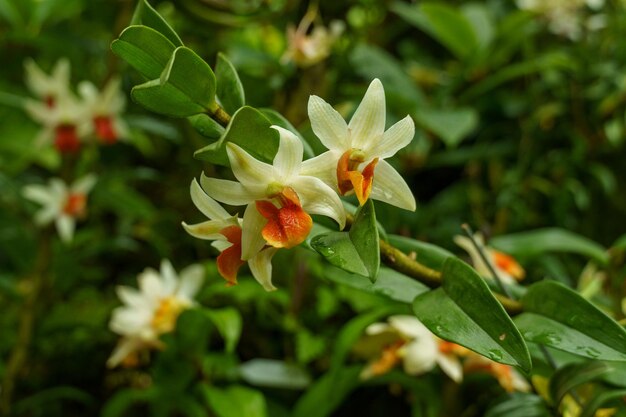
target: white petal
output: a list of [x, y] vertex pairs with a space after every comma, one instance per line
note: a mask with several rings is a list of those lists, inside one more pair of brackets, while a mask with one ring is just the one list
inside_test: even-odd
[[303, 209], [309, 214], [317, 214], [329, 217], [336, 221], [342, 230], [345, 227], [346, 215], [344, 207], [336, 192], [318, 178], [307, 176], [300, 176], [291, 184], [300, 198]]
[[74, 182], [71, 188], [72, 191], [78, 193], [85, 194], [89, 193], [97, 181], [97, 177], [93, 174], [90, 174], [85, 176]]
[[132, 307], [137, 308], [144, 308], [148, 307], [144, 298], [140, 292], [133, 288], [126, 286], [116, 286], [116, 292], [121, 301], [125, 304]]
[[196, 207], [208, 218], [214, 220], [224, 220], [232, 216], [218, 203], [206, 194], [202, 189], [195, 178], [194, 178], [190, 186], [190, 192], [191, 198]]
[[251, 203], [247, 207], [244, 213], [242, 228], [242, 260], [247, 261], [258, 253], [266, 243], [261, 233], [263, 228], [268, 221], [257, 211], [255, 203]]
[[118, 365], [129, 355], [135, 351], [140, 350], [143, 343], [140, 339], [124, 337], [118, 343], [116, 347], [107, 361], [107, 367], [112, 368]]
[[415, 131], [414, 123], [410, 116], [407, 116], [395, 124], [383, 134], [379, 141], [372, 143], [366, 151], [366, 159], [371, 159], [378, 157], [382, 159], [388, 158], [392, 156], [401, 149], [405, 147], [411, 142], [414, 137]]
[[454, 381], [457, 383], [461, 382], [463, 378], [463, 369], [462, 365], [460, 361], [456, 356], [452, 355], [446, 355], [439, 353], [436, 359], [437, 363], [443, 372], [447, 375]]
[[60, 216], [60, 208], [56, 206], [48, 206], [38, 211], [35, 215], [34, 220], [37, 225], [45, 225], [49, 223], [54, 219]]
[[201, 265], [197, 264], [194, 264], [187, 267], [181, 271], [179, 287], [177, 293], [178, 295], [188, 299], [188, 300], [192, 300], [195, 295], [199, 290], [203, 283], [205, 271]]
[[254, 277], [263, 287], [267, 291], [271, 291], [276, 290], [271, 280], [272, 276], [272, 266], [271, 261], [273, 256], [278, 250], [278, 248], [269, 247], [258, 253], [247, 262]]
[[352, 118], [348, 126], [350, 131], [351, 143], [351, 148], [364, 149], [368, 149], [370, 144], [372, 143], [383, 134], [385, 127], [386, 111], [385, 96], [382, 84], [379, 79], [374, 79], [371, 83], [364, 97]]
[[313, 95], [309, 97], [308, 108], [308, 113], [312, 130], [326, 148], [330, 150], [336, 150], [345, 151], [351, 148], [347, 124], [341, 115], [329, 104], [319, 97]]
[[177, 286], [178, 280], [177, 274], [170, 261], [164, 258], [161, 263], [160, 270], [162, 281], [164, 288], [165, 294], [173, 294]]
[[220, 232], [220, 231], [229, 226], [238, 225], [236, 218], [232, 218], [227, 220], [211, 220], [197, 224], [189, 225], [184, 222], [181, 223], [184, 228], [190, 235], [199, 239], [208, 240], [220, 240], [225, 238]]
[[265, 193], [266, 185], [261, 185], [245, 187], [239, 182], [213, 178], [206, 177], [202, 176], [201, 181], [202, 187], [209, 196], [223, 203], [233, 205], [245, 205], [256, 199], [261, 199], [265, 197]]
[[70, 242], [72, 240], [75, 228], [75, 221], [73, 217], [65, 215], [62, 215], [56, 219], [56, 227], [61, 239], [66, 243]]
[[[257, 160], [236, 144], [227, 143], [227, 151], [232, 170], [235, 176], [244, 186], [264, 184], [266, 185], [274, 181], [274, 168], [268, 164]], [[210, 195], [210, 191], [205, 189]]]
[[389, 325], [406, 338], [412, 338], [433, 337], [432, 333], [414, 316], [406, 315], [396, 315], [388, 318]]
[[368, 335], [376, 335], [384, 333], [391, 331], [393, 331], [393, 328], [387, 323], [374, 323], [370, 325], [365, 329], [365, 333]]
[[273, 161], [273, 165], [275, 172], [274, 178], [280, 183], [283, 184], [299, 173], [303, 155], [303, 146], [301, 141], [296, 135], [289, 131], [278, 126], [270, 126], [279, 132], [280, 140], [278, 150]]
[[139, 287], [141, 291], [150, 303], [154, 304], [158, 300], [166, 295], [164, 290], [162, 281], [160, 276], [158, 272], [151, 268], [146, 268], [143, 272], [139, 274], [138, 279]]
[[438, 348], [435, 340], [431, 337], [425, 337], [416, 340], [406, 345], [402, 349], [402, 353], [404, 354], [403, 365], [405, 372], [410, 375], [419, 375], [429, 371], [435, 367]]
[[342, 153], [334, 151], [327, 151], [311, 159], [304, 161], [301, 168], [301, 175], [312, 176], [319, 178], [334, 189], [337, 189], [337, 165]]
[[47, 187], [40, 185], [28, 185], [23, 188], [23, 195], [28, 199], [37, 203], [46, 205], [52, 203], [54, 200]]
[[376, 200], [382, 201], [400, 208], [412, 211], [416, 210], [416, 201], [409, 187], [402, 177], [390, 164], [383, 160], [380, 160], [375, 169], [372, 189], [370, 197]]

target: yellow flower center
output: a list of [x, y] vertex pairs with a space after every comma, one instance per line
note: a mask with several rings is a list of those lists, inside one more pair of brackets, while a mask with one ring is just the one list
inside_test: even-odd
[[151, 324], [156, 333], [160, 334], [169, 332], [173, 330], [179, 315], [187, 306], [179, 299], [173, 296], [169, 296], [161, 300], [158, 306], [155, 310]]

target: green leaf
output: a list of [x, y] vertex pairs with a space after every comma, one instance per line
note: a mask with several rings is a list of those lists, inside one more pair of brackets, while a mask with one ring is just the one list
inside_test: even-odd
[[331, 264], [350, 272], [369, 277], [372, 282], [376, 281], [380, 265], [379, 237], [374, 208], [372, 200], [368, 200], [357, 212], [352, 226], [349, 232], [332, 232], [315, 236], [310, 242], [311, 247], [319, 253]]
[[245, 105], [245, 95], [244, 90], [236, 70], [230, 61], [222, 53], [218, 53], [217, 58], [217, 63], [215, 69], [215, 73], [217, 81], [217, 95], [223, 108], [229, 113], [232, 114]]
[[272, 124], [282, 127], [290, 131], [296, 135], [302, 141], [304, 158], [306, 159], [314, 157], [315, 153], [310, 145], [293, 125], [281, 114], [275, 110], [270, 108], [260, 108], [259, 111], [265, 116], [269, 119]]
[[197, 159], [204, 160], [217, 165], [229, 166], [229, 163], [226, 151], [226, 144], [230, 142], [237, 144], [257, 159], [266, 162], [272, 161], [278, 149], [279, 139], [278, 131], [270, 128], [271, 124], [270, 120], [258, 110], [248, 106], [244, 106], [234, 114], [223, 136], [216, 142], [198, 150], [193, 154]]
[[422, 2], [418, 5], [410, 5], [403, 3], [397, 2], [392, 5], [391, 9], [405, 20], [427, 33], [446, 47], [458, 58], [462, 60], [466, 58], [470, 58], [472, 53], [478, 48], [479, 42], [476, 34], [471, 24], [465, 16], [455, 8], [445, 4]]
[[438, 246], [425, 242], [402, 236], [394, 235], [389, 235], [389, 243], [408, 254], [415, 254], [415, 260], [422, 264], [434, 269], [439, 270], [443, 267], [445, 260], [454, 256], [452, 253]]
[[311, 378], [306, 370], [294, 364], [290, 364], [280, 360], [262, 359], [254, 359], [240, 365], [239, 369], [239, 373], [242, 379], [250, 384], [258, 386], [298, 390], [306, 388], [311, 382]]
[[420, 109], [413, 114], [417, 123], [440, 138], [450, 148], [456, 147], [460, 143], [476, 129], [478, 125], [478, 114], [474, 109], [468, 108], [463, 109], [449, 110]]
[[588, 301], [572, 290], [562, 284], [552, 281], [543, 281], [530, 286], [522, 301], [524, 312], [515, 318], [515, 322], [526, 340], [545, 345], [561, 350], [590, 358], [603, 360], [626, 361], [626, 332], [624, 328]]
[[159, 13], [149, 4], [147, 0], [139, 0], [130, 24], [137, 25], [144, 25], [152, 28], [163, 35], [172, 43], [176, 46], [182, 46], [183, 44], [180, 38], [177, 34]]
[[561, 368], [555, 372], [550, 381], [549, 388], [550, 395], [555, 404], [558, 406], [566, 394], [573, 389], [583, 384], [599, 379], [606, 374], [611, 371], [611, 367], [604, 363], [600, 362], [589, 362], [580, 364], [571, 364]]
[[522, 393], [514, 393], [512, 394], [508, 394], [495, 404], [488, 409], [484, 416], [485, 417], [549, 417], [552, 415], [549, 410], [544, 400], [540, 397], [534, 394]]
[[216, 327], [225, 342], [225, 350], [229, 353], [233, 353], [239, 340], [241, 335], [243, 322], [241, 315], [237, 309], [230, 307], [219, 309], [204, 309], [203, 311]]
[[188, 117], [188, 119], [191, 124], [201, 135], [210, 139], [218, 139], [224, 134], [225, 130], [222, 126], [208, 115], [206, 114], [196, 114], [196, 115]]
[[598, 409], [602, 407], [606, 403], [612, 400], [622, 400], [626, 395], [626, 390], [615, 390], [603, 392], [595, 397], [590, 401], [586, 405], [579, 417], [593, 417]]
[[149, 79], [154, 79], [158, 78], [165, 68], [171, 56], [176, 48], [170, 41], [158, 32], [151, 28], [146, 26], [130, 26], [123, 31], [117, 39], [112, 42], [111, 47], [113, 52], [142, 74]]
[[471, 25], [476, 37], [480, 49], [485, 50], [490, 46], [495, 36], [495, 23], [489, 7], [484, 4], [474, 3], [470, 3], [461, 6], [460, 10], [466, 18], [469, 24]]
[[517, 258], [532, 258], [540, 255], [546, 252], [569, 252], [589, 257], [604, 265], [608, 264], [609, 255], [605, 248], [595, 242], [577, 234], [563, 229], [555, 228], [545, 228], [524, 232], [501, 236], [497, 236], [490, 240], [490, 245], [500, 250], [510, 254]]
[[413, 304], [414, 313], [433, 333], [444, 339], [466, 347], [497, 362], [518, 366], [527, 372], [532, 368], [528, 349], [521, 335], [502, 306], [495, 298], [482, 278], [469, 266], [457, 258], [448, 258], [444, 263], [442, 271], [442, 287], [417, 297]]
[[231, 386], [225, 389], [221, 389], [203, 384], [200, 388], [207, 404], [217, 417], [267, 417], [267, 407], [265, 399], [262, 393], [256, 390], [241, 386]]
[[359, 385], [359, 376], [361, 369], [360, 365], [341, 369], [338, 373], [327, 373], [316, 381], [297, 402], [293, 410], [293, 417], [327, 417], [341, 404], [343, 400], [353, 389]]
[[133, 100], [147, 109], [154, 112], [174, 117], [186, 117], [205, 112], [204, 107], [193, 102], [179, 90], [169, 84], [162, 85], [158, 79], [155, 79], [134, 87], [131, 91], [131, 96]]

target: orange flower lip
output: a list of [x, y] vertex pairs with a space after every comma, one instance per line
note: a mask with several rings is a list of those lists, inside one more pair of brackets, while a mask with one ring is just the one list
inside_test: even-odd
[[232, 286], [237, 284], [237, 274], [239, 269], [245, 262], [241, 260], [241, 243], [242, 229], [238, 226], [234, 225], [223, 228], [220, 232], [232, 245], [221, 252], [217, 259], [217, 265], [218, 271], [227, 282], [227, 286]]
[[63, 213], [73, 217], [79, 217], [85, 215], [86, 205], [86, 195], [81, 193], [71, 193], [68, 197], [63, 208]]
[[507, 254], [497, 251], [493, 250], [492, 252], [495, 265], [502, 270], [508, 273], [517, 280], [522, 280], [525, 275], [525, 271], [513, 257]]
[[62, 153], [74, 153], [78, 151], [80, 147], [80, 143], [76, 129], [76, 126], [72, 124], [62, 124], [57, 126], [55, 130], [55, 145], [58, 151]]
[[115, 131], [111, 117], [107, 116], [96, 116], [93, 120], [97, 137], [99, 138], [102, 143], [107, 144], [113, 144], [117, 141], [118, 137]]
[[258, 212], [269, 221], [262, 230], [262, 235], [269, 245], [278, 248], [291, 248], [297, 246], [305, 240], [309, 233], [312, 227], [312, 219], [302, 208], [297, 194], [291, 187], [284, 187], [280, 194], [275, 197], [279, 200], [280, 207], [275, 206], [271, 201], [259, 200], [255, 202]]
[[361, 206], [369, 197], [373, 183], [374, 171], [379, 158], [375, 158], [364, 168], [362, 172], [358, 172], [358, 166], [364, 161], [358, 150], [350, 149], [343, 154], [339, 160], [337, 166], [337, 175], [338, 187], [341, 194], [344, 195], [351, 191], [354, 191]]

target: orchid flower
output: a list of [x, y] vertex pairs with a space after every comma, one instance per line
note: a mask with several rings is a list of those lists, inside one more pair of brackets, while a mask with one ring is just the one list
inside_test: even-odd
[[[229, 286], [237, 284], [237, 275], [239, 268], [246, 262], [241, 260], [242, 247], [241, 243], [242, 235], [242, 221], [236, 216], [232, 216], [220, 205], [203, 191], [198, 182], [194, 179], [191, 184], [190, 189], [191, 198], [196, 206], [209, 220], [201, 223], [190, 225], [183, 222], [183, 226], [188, 233], [196, 238], [213, 241], [212, 245], [221, 252], [217, 259], [218, 271], [227, 282]], [[267, 246], [247, 261], [254, 278], [268, 291], [277, 289], [272, 285], [271, 278], [272, 267], [271, 260], [278, 249]]]
[[375, 323], [367, 327], [366, 333], [370, 339], [377, 339], [384, 344], [379, 346], [376, 358], [365, 367], [361, 374], [361, 378], [366, 379], [386, 373], [401, 362], [404, 370], [408, 375], [420, 375], [430, 371], [437, 366], [455, 382], [460, 382], [462, 378], [462, 366], [457, 354], [465, 348], [442, 340], [433, 335], [415, 316], [397, 315], [388, 318], [387, 323]]
[[[525, 275], [525, 271], [517, 261], [511, 256], [505, 253], [496, 250], [485, 245], [483, 235], [479, 232], [474, 234], [474, 239], [481, 247], [486, 257], [495, 271], [505, 284], [512, 284], [523, 279]], [[467, 236], [457, 235], [453, 239], [456, 244], [468, 252], [472, 260], [472, 263], [477, 272], [484, 277], [492, 277], [492, 274], [482, 257], [470, 239]]]
[[125, 286], [117, 286], [117, 294], [124, 304], [113, 311], [110, 323], [110, 329], [122, 337], [106, 364], [110, 367], [114, 367], [123, 362], [132, 362], [133, 357], [139, 350], [154, 348], [162, 348], [163, 344], [159, 339], [160, 335], [170, 332], [175, 329], [176, 321], [181, 312], [195, 305], [193, 298], [200, 288], [204, 277], [203, 268], [199, 265], [191, 265], [180, 272], [180, 279], [169, 261], [163, 260], [161, 264], [160, 273], [155, 270], [148, 268], [138, 276], [139, 290]]
[[126, 103], [126, 99], [120, 88], [120, 78], [114, 78], [108, 82], [100, 93], [91, 82], [85, 81], [79, 84], [78, 89], [86, 107], [87, 107], [93, 123], [95, 134], [100, 141], [105, 144], [112, 144], [119, 140], [128, 136], [128, 128], [125, 122], [121, 119], [120, 115], [123, 111]]
[[385, 160], [409, 144], [414, 136], [414, 122], [408, 115], [385, 131], [386, 108], [383, 84], [377, 79], [373, 79], [362, 101], [347, 125], [342, 116], [320, 97], [311, 96], [308, 105], [308, 111], [313, 131], [329, 151], [304, 162], [302, 166], [302, 174], [318, 177], [338, 191], [342, 195], [355, 193], [361, 205], [370, 197], [413, 212], [416, 207], [416, 202], [407, 184], [397, 171]]
[[335, 192], [319, 178], [300, 174], [303, 154], [302, 142], [292, 132], [277, 126], [271, 126], [279, 132], [280, 139], [279, 146], [272, 165], [257, 160], [234, 143], [227, 144], [227, 152], [236, 181], [202, 177], [201, 182], [203, 188], [209, 196], [223, 203], [233, 205], [247, 205], [242, 221], [242, 260], [249, 261], [267, 245], [276, 248], [290, 248], [304, 242], [312, 227], [311, 214], [318, 214], [333, 218], [343, 229], [346, 217], [343, 205]]
[[96, 183], [96, 177], [90, 174], [76, 181], [69, 188], [61, 179], [55, 178], [51, 179], [48, 186], [38, 185], [29, 185], [24, 188], [23, 193], [25, 197], [33, 201], [42, 205], [41, 210], [35, 214], [35, 222], [39, 225], [45, 225], [54, 221], [58, 232], [61, 238], [64, 242], [68, 242], [72, 240], [75, 228], [76, 221], [86, 215], [87, 195]]
[[292, 24], [287, 29], [287, 37], [288, 47], [280, 61], [284, 63], [291, 61], [298, 66], [305, 68], [316, 64], [324, 60], [330, 55], [332, 46], [344, 29], [343, 23], [339, 21], [333, 21], [328, 29], [322, 26], [315, 26], [309, 35], [307, 33], [315, 17], [315, 13], [308, 12], [303, 18], [296, 29]]
[[58, 99], [69, 93], [70, 69], [70, 65], [68, 59], [61, 59], [57, 61], [50, 75], [43, 72], [33, 59], [29, 59], [24, 64], [26, 75], [26, 83], [28, 87], [36, 96], [44, 101], [45, 105], [51, 108], [54, 107]]

